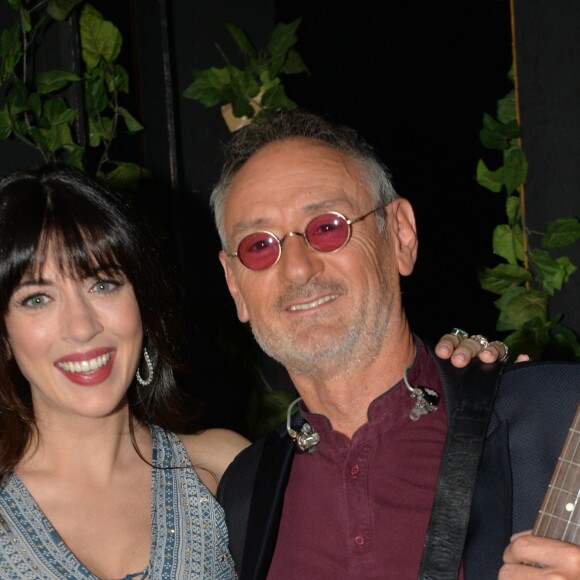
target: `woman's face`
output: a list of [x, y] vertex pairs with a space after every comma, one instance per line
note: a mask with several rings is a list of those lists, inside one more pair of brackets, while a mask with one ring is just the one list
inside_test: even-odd
[[54, 260], [50, 258], [43, 266], [40, 278], [24, 277], [11, 296], [6, 317], [8, 342], [11, 352], [23, 375], [30, 384], [35, 413], [37, 421], [50, 421], [50, 417], [62, 418], [63, 414], [73, 417], [103, 417], [111, 414], [120, 407], [135, 373], [140, 354], [142, 341], [142, 326], [138, 304], [132, 287], [121, 271], [99, 272], [89, 278], [78, 280], [63, 276], [58, 270]]

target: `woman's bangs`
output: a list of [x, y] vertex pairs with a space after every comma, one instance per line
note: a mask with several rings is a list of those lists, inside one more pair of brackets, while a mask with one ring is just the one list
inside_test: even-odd
[[117, 269], [121, 266], [118, 262], [117, 257], [116, 245], [107, 233], [93, 227], [83, 227], [76, 224], [72, 228], [69, 223], [66, 228], [54, 227], [54, 224], [44, 229], [38, 242], [34, 256], [30, 264], [28, 273], [37, 276], [41, 275], [43, 266], [49, 258], [54, 261], [60, 273], [65, 276], [76, 279], [83, 279], [91, 276], [97, 271], [104, 270]]

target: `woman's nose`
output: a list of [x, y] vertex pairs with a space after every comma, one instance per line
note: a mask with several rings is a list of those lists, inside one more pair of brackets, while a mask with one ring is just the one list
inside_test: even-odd
[[90, 301], [84, 295], [76, 295], [63, 307], [63, 323], [64, 339], [72, 342], [83, 343], [89, 342], [93, 337], [102, 332], [103, 328], [98, 315]]

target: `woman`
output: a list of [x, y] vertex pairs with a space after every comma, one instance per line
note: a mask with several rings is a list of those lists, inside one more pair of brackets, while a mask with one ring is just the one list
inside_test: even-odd
[[172, 375], [176, 368], [175, 337], [171, 334], [176, 304], [158, 257], [129, 217], [122, 199], [102, 184], [67, 166], [46, 167], [13, 173], [0, 180], [0, 498], [0, 578], [136, 578], [235, 578], [222, 510], [213, 497], [224, 468], [248, 442], [235, 432], [216, 428], [192, 435], [191, 416]]

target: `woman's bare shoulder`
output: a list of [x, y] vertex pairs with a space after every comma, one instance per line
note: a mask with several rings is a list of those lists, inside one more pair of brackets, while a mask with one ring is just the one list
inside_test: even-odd
[[227, 467], [238, 453], [250, 444], [250, 441], [235, 431], [221, 428], [214, 428], [201, 431], [195, 434], [179, 435], [193, 464], [205, 485], [215, 494], [218, 483]]

